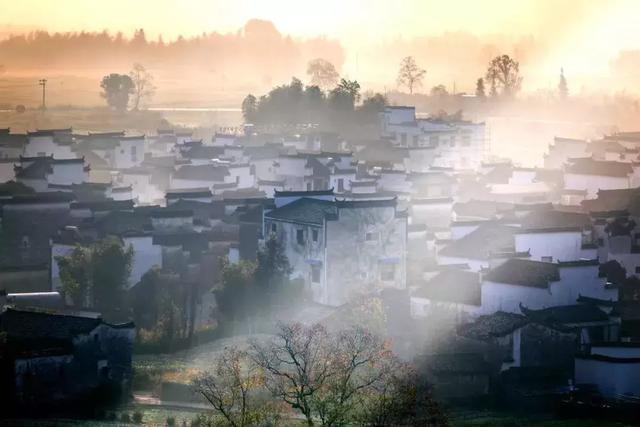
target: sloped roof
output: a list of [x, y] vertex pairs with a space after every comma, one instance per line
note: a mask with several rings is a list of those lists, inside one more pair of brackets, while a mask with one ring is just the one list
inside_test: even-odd
[[609, 318], [607, 314], [596, 306], [591, 304], [577, 304], [573, 305], [558, 306], [537, 310], [532, 310], [525, 307], [521, 307], [521, 311], [528, 317], [539, 321], [564, 324], [570, 324], [607, 321]]
[[476, 230], [459, 239], [452, 242], [440, 250], [438, 254], [446, 256], [475, 259], [489, 259], [493, 253], [513, 252], [515, 250], [514, 245], [514, 235], [518, 228], [494, 223], [490, 222], [479, 226]]
[[583, 228], [591, 225], [591, 220], [589, 216], [583, 213], [569, 212], [554, 210], [549, 211], [532, 212], [526, 215], [522, 222], [522, 227], [527, 230], [550, 229], [568, 227], [576, 227]]
[[436, 301], [458, 303], [479, 306], [481, 301], [479, 273], [467, 271], [459, 269], [447, 269], [442, 271], [425, 283], [421, 284], [420, 288], [411, 295], [416, 297], [425, 298]]
[[491, 270], [484, 276], [484, 280], [500, 283], [522, 286], [541, 288], [547, 288], [549, 283], [560, 280], [558, 265], [551, 263], [520, 259], [512, 258]]
[[459, 326], [457, 331], [459, 335], [470, 338], [486, 340], [507, 335], [529, 323], [529, 321], [524, 315], [499, 311], [492, 314], [478, 317], [474, 322], [465, 324]]
[[628, 163], [615, 162], [611, 161], [598, 161], [588, 158], [582, 159], [573, 159], [572, 163], [565, 168], [565, 172], [570, 173], [577, 174], [601, 176], [620, 177], [626, 177], [633, 172], [632, 166]]
[[276, 209], [269, 212], [265, 213], [265, 217], [290, 222], [309, 223], [322, 225], [326, 215], [336, 214], [337, 210], [335, 202], [303, 197], [293, 202]]
[[0, 317], [0, 327], [10, 338], [29, 339], [47, 339], [47, 338], [68, 340], [80, 334], [86, 334], [90, 332], [103, 322], [100, 318], [93, 318], [60, 314], [56, 314], [17, 310], [13, 309], [7, 309]]
[[224, 178], [230, 174], [226, 167], [209, 165], [184, 165], [174, 172], [173, 177], [175, 179], [196, 180], [201, 181], [214, 181], [219, 182], [224, 181]]

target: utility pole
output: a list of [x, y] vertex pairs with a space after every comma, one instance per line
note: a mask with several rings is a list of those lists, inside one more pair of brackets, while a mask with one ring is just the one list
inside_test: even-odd
[[47, 80], [45, 79], [40, 79], [39, 81], [39, 85], [42, 86], [42, 105], [41, 107], [43, 111], [46, 110], [46, 92], [45, 92]]

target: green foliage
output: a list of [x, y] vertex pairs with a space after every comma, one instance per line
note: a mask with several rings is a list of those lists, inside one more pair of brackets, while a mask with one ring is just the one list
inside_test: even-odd
[[117, 111], [122, 112], [126, 111], [129, 103], [129, 98], [135, 91], [135, 84], [129, 75], [113, 73], [103, 77], [100, 86], [102, 89], [101, 95], [106, 101], [109, 107]]
[[117, 237], [108, 237], [99, 241], [93, 245], [91, 259], [92, 287], [94, 302], [94, 306], [100, 310], [109, 310], [122, 305], [122, 300], [127, 281], [131, 272], [133, 257], [133, 249], [130, 245], [127, 249]]
[[256, 264], [252, 262], [243, 260], [237, 263], [230, 263], [225, 259], [221, 261], [222, 265], [222, 289], [216, 291], [215, 293], [220, 310], [227, 320], [235, 321], [245, 319], [251, 315], [258, 303], [255, 292], [256, 288], [254, 284], [254, 273], [256, 268]]
[[325, 90], [335, 85], [338, 81], [339, 75], [332, 63], [322, 58], [317, 58], [310, 61], [307, 66], [307, 73], [310, 77], [310, 85], [325, 89]]
[[244, 99], [241, 107], [243, 116], [245, 123], [252, 123], [256, 120], [257, 104], [257, 100], [255, 96], [249, 93]]
[[56, 257], [60, 272], [63, 293], [71, 298], [75, 305], [87, 306], [101, 310], [112, 310], [121, 306], [126, 283], [130, 274], [133, 258], [133, 251], [131, 247], [125, 248], [121, 240], [115, 237], [109, 237], [87, 246], [77, 245], [69, 255]]
[[430, 92], [430, 96], [434, 97], [443, 98], [449, 95], [448, 91], [444, 85], [441, 84], [433, 87], [432, 88]]
[[264, 247], [257, 252], [257, 262], [243, 261], [232, 264], [227, 259], [222, 260], [222, 288], [215, 292], [219, 307], [226, 320], [233, 321], [239, 321], [249, 319], [272, 308], [276, 302], [284, 300], [288, 303], [301, 297], [302, 288], [291, 282], [289, 278], [291, 267], [282, 247], [274, 236], [269, 236], [266, 241]]
[[137, 424], [142, 424], [144, 416], [142, 412], [138, 411], [133, 412], [132, 421]]
[[330, 128], [350, 123], [371, 122], [372, 113], [382, 111], [386, 102], [385, 97], [379, 93], [365, 99], [360, 109], [356, 107], [361, 98], [360, 91], [360, 84], [355, 80], [341, 79], [339, 83], [325, 94], [320, 85], [309, 85], [304, 87], [299, 79], [293, 78], [290, 84], [275, 87], [268, 94], [261, 96], [258, 100], [254, 95], [249, 95], [243, 100], [242, 109], [245, 122], [260, 125], [292, 125], [314, 123]]
[[478, 98], [482, 99], [486, 98], [485, 87], [483, 78], [478, 78], [476, 82], [476, 87], [475, 94]]
[[500, 55], [493, 58], [488, 67], [485, 78], [490, 83], [491, 91], [491, 96], [495, 96], [500, 95], [507, 98], [513, 97], [521, 89], [522, 78], [519, 73], [519, 62], [506, 55]]

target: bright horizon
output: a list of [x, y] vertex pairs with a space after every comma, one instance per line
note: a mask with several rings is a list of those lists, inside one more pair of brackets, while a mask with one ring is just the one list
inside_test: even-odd
[[[0, 36], [41, 29], [53, 32], [103, 31], [120, 32], [130, 35], [138, 28], [144, 29], [148, 39], [155, 40], [160, 34], [166, 42], [181, 35], [187, 37], [209, 32], [236, 33], [251, 19], [270, 20], [282, 34], [303, 38], [322, 36], [339, 41], [344, 48], [346, 57], [343, 72], [349, 76], [358, 76], [358, 60], [365, 63], [367, 56], [377, 58], [376, 46], [395, 41], [460, 32], [471, 34], [490, 42], [495, 39], [516, 41], [531, 38], [549, 47], [537, 61], [528, 71], [531, 78], [525, 81], [528, 90], [555, 86], [560, 68], [564, 68], [576, 88], [590, 84], [606, 75], [611, 61], [623, 50], [640, 50], [640, 34], [636, 28], [640, 18], [640, 4], [635, 0], [524, 0], [516, 2], [501, 0], [453, 0], [446, 3], [430, 0], [409, 0], [393, 3], [383, 0], [326, 0], [320, 8], [317, 2], [285, 0], [264, 1], [256, 0], [238, 0], [234, 2], [207, 0], [112, 0], [106, 3], [95, 0], [23, 0], [19, 2], [0, 0], [2, 12], [0, 19]], [[392, 79], [391, 73], [387, 71], [368, 78], [380, 82]], [[389, 60], [395, 68], [396, 57], [391, 53]]]

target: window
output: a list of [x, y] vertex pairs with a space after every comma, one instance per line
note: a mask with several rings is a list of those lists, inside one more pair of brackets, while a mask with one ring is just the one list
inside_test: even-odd
[[550, 263], [553, 262], [553, 257], [551, 256], [542, 256], [541, 259], [542, 262], [546, 262]]
[[400, 136], [400, 141], [401, 145], [405, 145], [407, 141], [407, 134], [405, 133], [401, 133]]
[[602, 247], [603, 245], [604, 247], [604, 240], [603, 238], [599, 238], [597, 239], [598, 243], [598, 246]]
[[416, 146], [418, 145], [419, 137], [419, 135], [413, 135], [413, 145]]
[[131, 146], [130, 150], [131, 154], [131, 157], [132, 161], [137, 161], [137, 147], [135, 146]]
[[429, 139], [431, 145], [436, 146], [438, 145], [439, 141], [439, 137], [436, 135], [431, 135]]
[[338, 182], [338, 192], [344, 192], [344, 179], [340, 178], [337, 182]]
[[307, 191], [311, 191], [312, 190], [312, 186], [311, 182], [307, 182], [306, 185], [306, 189]]
[[640, 274], [640, 266], [636, 266], [635, 268], [635, 272], [636, 274]]
[[316, 229], [312, 230], [312, 238], [313, 242], [318, 242], [318, 234], [319, 236], [318, 230], [314, 230]]
[[383, 281], [393, 281], [395, 278], [395, 264], [389, 263], [384, 263], [380, 264], [380, 279]]
[[302, 229], [298, 229], [296, 232], [296, 239], [298, 244], [300, 245], [304, 245], [305, 241], [304, 240], [304, 230]]
[[314, 283], [320, 283], [321, 281], [321, 265], [311, 265], [311, 282]]
[[379, 233], [377, 232], [367, 232], [365, 235], [365, 241], [370, 242], [374, 242], [379, 240]]
[[276, 223], [272, 223], [271, 226], [271, 231], [272, 233], [276, 233], [277, 231], [277, 225]]

